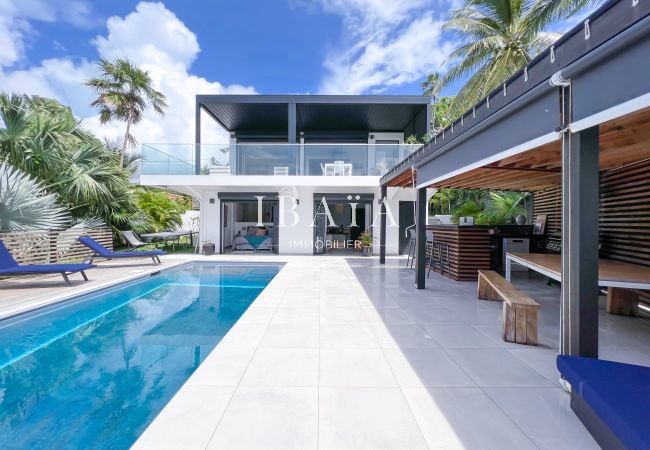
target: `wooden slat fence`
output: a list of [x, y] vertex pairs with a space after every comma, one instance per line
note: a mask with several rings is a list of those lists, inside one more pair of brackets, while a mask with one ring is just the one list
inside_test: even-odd
[[77, 237], [87, 234], [109, 249], [113, 249], [112, 231], [109, 227], [88, 229], [72, 229], [61, 231], [32, 230], [26, 231], [0, 231], [0, 238], [18, 264], [46, 264], [80, 262], [90, 254], [89, 249], [78, 242]]
[[533, 193], [533, 218], [535, 219], [541, 214], [546, 214], [547, 216], [545, 231], [547, 234], [561, 233], [561, 186], [553, 186]]
[[[601, 246], [600, 253], [601, 257], [650, 267], [650, 161], [646, 160], [617, 169], [601, 172], [600, 177], [599, 238]], [[547, 233], [561, 232], [561, 187], [557, 186], [534, 192], [533, 216], [540, 214], [547, 214]]]

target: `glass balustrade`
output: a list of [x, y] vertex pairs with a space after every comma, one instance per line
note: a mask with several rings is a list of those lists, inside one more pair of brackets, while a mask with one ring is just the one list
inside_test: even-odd
[[298, 175], [315, 176], [381, 176], [420, 147], [420, 145], [380, 144], [274, 144], [250, 144], [142, 144], [141, 175], [192, 175], [196, 173], [195, 157], [197, 148], [201, 156], [199, 172], [204, 175], [257, 175], [294, 176]]

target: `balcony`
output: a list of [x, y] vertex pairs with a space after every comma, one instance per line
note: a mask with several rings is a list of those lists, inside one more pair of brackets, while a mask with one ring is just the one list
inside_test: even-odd
[[[229, 175], [260, 176], [264, 175], [289, 176], [381, 176], [403, 159], [418, 149], [422, 145], [396, 144], [295, 144], [200, 144], [201, 159], [198, 172], [203, 175]], [[142, 144], [141, 175], [196, 175], [195, 153], [196, 144]]]

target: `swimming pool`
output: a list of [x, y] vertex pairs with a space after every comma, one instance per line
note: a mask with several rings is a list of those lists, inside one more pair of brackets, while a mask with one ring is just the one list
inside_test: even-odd
[[143, 431], [278, 272], [280, 265], [231, 265], [192, 263], [33, 312], [0, 322], [0, 448], [45, 448], [114, 449], [129, 448]]

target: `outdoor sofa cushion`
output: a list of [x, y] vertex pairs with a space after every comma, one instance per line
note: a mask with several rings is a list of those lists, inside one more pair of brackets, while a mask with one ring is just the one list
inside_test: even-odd
[[650, 447], [650, 391], [650, 367], [572, 356], [561, 355], [557, 357], [557, 368], [571, 385], [573, 391], [581, 397], [590, 407], [593, 411], [628, 448], [642, 449]]
[[82, 236], [77, 239], [101, 257], [110, 258], [125, 258], [143, 256], [152, 256], [165, 255], [166, 252], [159, 250], [132, 251], [124, 252], [115, 252], [111, 251], [90, 237], [88, 236]]

